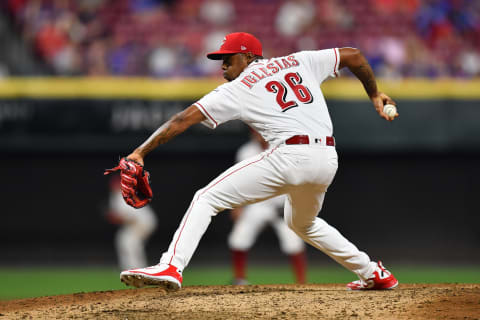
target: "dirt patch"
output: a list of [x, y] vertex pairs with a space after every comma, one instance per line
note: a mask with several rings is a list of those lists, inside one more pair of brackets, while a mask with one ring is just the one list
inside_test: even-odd
[[188, 286], [176, 292], [168, 293], [158, 288], [151, 288], [85, 293], [6, 301], [0, 301], [0, 319], [220, 319], [386, 319], [480, 319], [480, 284], [400, 284], [397, 289], [389, 291], [380, 291], [354, 292], [345, 290], [345, 286], [336, 284], [326, 285], [312, 284], [310, 285], [260, 285], [238, 286]]

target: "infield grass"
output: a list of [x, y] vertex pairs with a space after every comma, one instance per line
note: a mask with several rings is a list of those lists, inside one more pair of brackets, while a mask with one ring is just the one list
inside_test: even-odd
[[[119, 271], [114, 267], [90, 268], [67, 267], [61, 268], [28, 268], [0, 268], [0, 272], [4, 276], [0, 288], [0, 299], [3, 300], [85, 292], [125, 289], [127, 287], [119, 281]], [[390, 269], [401, 283], [480, 283], [480, 266], [441, 267], [419, 266], [405, 266], [396, 266]], [[226, 285], [231, 284], [231, 271], [229, 266], [199, 267], [192, 266], [184, 271], [184, 286], [195, 285]], [[251, 265], [248, 270], [250, 284], [285, 284], [294, 282], [291, 271], [288, 266], [276, 267], [259, 266]], [[340, 267], [322, 267], [310, 266], [307, 275], [308, 283], [346, 283], [356, 279], [354, 275]]]

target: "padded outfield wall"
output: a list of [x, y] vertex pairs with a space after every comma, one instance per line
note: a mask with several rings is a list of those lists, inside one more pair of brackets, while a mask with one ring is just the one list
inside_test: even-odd
[[[347, 79], [327, 81], [323, 87], [333, 122], [341, 166], [330, 189], [321, 216], [339, 229], [358, 246], [365, 249], [374, 257], [408, 261], [429, 261], [478, 263], [480, 242], [478, 206], [480, 168], [480, 81], [418, 80], [395, 82], [380, 81], [380, 87], [398, 102], [400, 117], [392, 123], [381, 120], [371, 106], [359, 82]], [[31, 262], [77, 261], [91, 263], [104, 263], [114, 260], [112, 245], [114, 228], [103, 217], [108, 188], [107, 179], [102, 175], [103, 169], [112, 166], [119, 156], [128, 153], [173, 114], [189, 105], [221, 82], [214, 80], [188, 80], [166, 81], [146, 79], [91, 78], [14, 78], [0, 81], [0, 163], [4, 169], [2, 192], [3, 205], [0, 237], [1, 263], [25, 260]], [[213, 130], [198, 125], [170, 143], [155, 150], [146, 160], [153, 177], [154, 200], [152, 205], [159, 216], [159, 229], [149, 243], [149, 255], [156, 260], [168, 244], [194, 192], [233, 163], [235, 150], [248, 138], [248, 131], [242, 123], [235, 121]], [[219, 214], [205, 236], [194, 259], [214, 258], [229, 261], [225, 242], [231, 223], [227, 214]], [[270, 230], [259, 238], [258, 252], [278, 246]], [[311, 259], [328, 260], [323, 255], [312, 252]]]

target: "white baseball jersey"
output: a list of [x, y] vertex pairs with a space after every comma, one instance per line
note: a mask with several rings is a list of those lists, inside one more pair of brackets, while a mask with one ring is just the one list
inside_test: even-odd
[[194, 104], [208, 118], [202, 123], [212, 128], [230, 120], [237, 119], [242, 120], [258, 131], [271, 146], [277, 145], [294, 135], [301, 134], [307, 134], [321, 136], [331, 136], [333, 132], [332, 124], [320, 85], [327, 78], [337, 76], [339, 65], [339, 53], [337, 48], [317, 51], [304, 51], [277, 58], [258, 60], [252, 63], [234, 80], [220, 86]]

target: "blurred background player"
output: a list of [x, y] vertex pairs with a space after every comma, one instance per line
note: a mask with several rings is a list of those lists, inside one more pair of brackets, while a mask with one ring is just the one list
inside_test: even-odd
[[110, 181], [110, 191], [107, 214], [107, 219], [112, 223], [120, 226], [115, 235], [115, 245], [120, 269], [130, 268], [134, 268], [147, 265], [148, 263], [145, 248], [146, 242], [156, 228], [157, 224], [157, 219], [155, 214], [149, 205], [139, 209], [136, 209], [127, 205], [122, 196], [120, 189], [120, 180], [119, 176], [115, 176]]
[[[296, 283], [305, 283], [306, 279], [306, 259], [304, 242], [287, 226], [283, 219], [283, 211], [285, 196], [279, 196], [257, 203], [240, 208], [232, 209], [231, 214], [234, 224], [231, 232], [228, 238], [228, 243], [232, 256], [232, 263], [234, 279], [232, 284], [237, 285], [249, 284], [246, 276], [248, 252], [254, 243], [258, 235], [267, 225], [271, 225], [279, 239], [281, 251], [289, 256], [290, 261], [294, 274]], [[255, 130], [250, 130], [250, 141], [241, 146], [238, 150], [236, 156], [236, 162], [240, 162], [244, 160], [260, 153], [268, 148], [268, 144]]]

